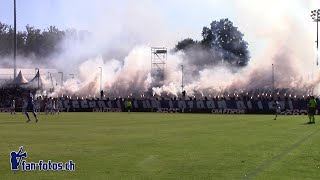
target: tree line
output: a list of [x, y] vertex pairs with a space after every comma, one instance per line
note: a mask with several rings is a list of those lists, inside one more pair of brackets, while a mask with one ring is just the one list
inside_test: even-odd
[[[79, 38], [79, 32], [73, 29], [63, 30], [59, 30], [56, 26], [51, 26], [43, 30], [34, 27], [27, 24], [24, 31], [17, 31], [17, 54], [19, 55], [28, 57], [31, 56], [41, 59], [41, 58], [45, 58], [50, 56], [54, 53], [59, 53], [62, 49], [61, 43], [65, 38], [66, 36], [70, 37]], [[14, 31], [13, 26], [0, 22], [0, 56], [8, 56], [13, 54], [14, 48]]]

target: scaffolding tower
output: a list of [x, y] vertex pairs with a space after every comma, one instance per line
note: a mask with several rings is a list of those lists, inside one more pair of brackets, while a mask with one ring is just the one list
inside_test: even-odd
[[164, 71], [166, 67], [167, 61], [167, 48], [163, 47], [151, 47], [151, 75], [153, 76], [157, 76], [161, 75], [161, 78], [163, 81], [164, 77]]

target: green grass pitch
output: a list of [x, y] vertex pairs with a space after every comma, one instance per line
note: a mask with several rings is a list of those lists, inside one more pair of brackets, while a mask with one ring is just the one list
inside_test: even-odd
[[[279, 116], [275, 122], [272, 115], [221, 115], [199, 114], [126, 113], [63, 113], [59, 115], [40, 115], [38, 124], [33, 120], [27, 124], [25, 116], [19, 112], [16, 116], [5, 113], [0, 113], [0, 179], [108, 179], [112, 180], [123, 179], [170, 179], [174, 180], [181, 179], [279, 179], [283, 180], [302, 179], [320, 179], [320, 138], [319, 125], [305, 125], [308, 116]], [[56, 162], [72, 160], [76, 163], [76, 170], [72, 172], [44, 172], [40, 171], [30, 172], [12, 172], [10, 169], [9, 152], [18, 150], [22, 145], [28, 154], [27, 162], [36, 162], [40, 160], [51, 160]]]

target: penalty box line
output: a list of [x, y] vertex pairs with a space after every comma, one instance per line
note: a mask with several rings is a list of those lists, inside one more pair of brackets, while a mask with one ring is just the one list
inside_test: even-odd
[[275, 161], [280, 159], [291, 151], [296, 148], [311, 137], [320, 131], [320, 128], [319, 128], [313, 132], [295, 143], [290, 146], [289, 146], [286, 148], [281, 152], [272, 158], [268, 160], [265, 161], [261, 164], [254, 170], [243, 177], [242, 179], [250, 179], [254, 177], [265, 168]]

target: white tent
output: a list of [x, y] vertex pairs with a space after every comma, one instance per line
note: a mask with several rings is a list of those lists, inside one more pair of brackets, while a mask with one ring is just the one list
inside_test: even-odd
[[39, 69], [38, 71], [34, 78], [28, 82], [28, 85], [34, 86], [35, 87], [39, 87], [37, 86], [42, 87], [43, 84], [45, 84], [45, 81], [40, 75]]
[[24, 85], [28, 83], [28, 79], [27, 81], [26, 78], [23, 76], [21, 71], [20, 71], [16, 78], [13, 80], [13, 83], [17, 85]]

